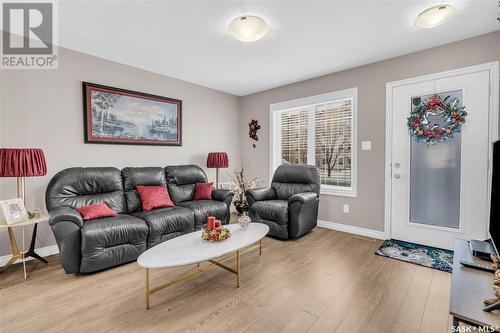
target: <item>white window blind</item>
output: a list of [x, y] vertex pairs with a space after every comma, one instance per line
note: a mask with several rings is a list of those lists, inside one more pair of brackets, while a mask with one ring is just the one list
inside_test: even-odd
[[272, 172], [279, 165], [284, 163], [305, 164], [315, 165], [319, 168], [321, 175], [322, 193], [342, 195], [355, 196], [355, 145], [354, 133], [356, 97], [355, 89], [314, 97], [271, 105], [273, 127], [272, 159]]
[[282, 163], [307, 164], [308, 146], [308, 110], [299, 110], [301, 111], [288, 112], [284, 112], [280, 114], [281, 128], [281, 155]]
[[343, 100], [345, 101], [334, 102], [318, 106], [315, 111], [314, 127], [315, 129], [315, 160], [314, 164], [320, 169], [322, 184], [346, 187], [351, 187], [351, 155], [352, 133], [352, 100]]

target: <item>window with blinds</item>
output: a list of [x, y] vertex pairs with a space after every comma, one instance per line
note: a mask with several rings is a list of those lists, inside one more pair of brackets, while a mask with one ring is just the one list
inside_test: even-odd
[[279, 165], [284, 163], [305, 164], [315, 165], [319, 168], [321, 175], [322, 193], [342, 195], [355, 196], [355, 164], [354, 153], [355, 149], [354, 126], [356, 98], [356, 89], [318, 96], [271, 105], [273, 127], [273, 145], [272, 154], [273, 170]]
[[296, 112], [284, 112], [280, 115], [281, 127], [281, 158], [283, 163], [307, 164], [308, 146], [308, 114], [307, 110], [303, 110]]

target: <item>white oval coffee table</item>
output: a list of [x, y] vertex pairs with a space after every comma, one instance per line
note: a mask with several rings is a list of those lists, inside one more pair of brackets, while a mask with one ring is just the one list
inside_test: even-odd
[[[242, 230], [239, 225], [235, 224], [225, 225], [231, 232], [231, 237], [225, 241], [214, 243], [206, 241], [201, 238], [202, 231], [198, 231], [191, 233], [169, 240], [157, 245], [141, 254], [137, 260], [138, 265], [146, 269], [146, 308], [149, 309], [149, 296], [154, 293], [169, 286], [206, 271], [212, 268], [216, 265], [233, 273], [237, 276], [237, 287], [240, 287], [240, 255], [255, 248], [259, 248], [259, 256], [262, 252], [262, 244], [261, 240], [267, 235], [269, 228], [267, 225], [259, 223], [251, 223], [247, 230]], [[196, 269], [180, 276], [169, 282], [151, 289], [150, 287], [149, 269], [171, 268], [188, 265], [190, 264], [199, 264]], [[236, 269], [231, 268], [222, 264], [222, 262], [233, 257], [236, 256]], [[199, 266], [202, 261], [208, 261], [211, 265]], [[223, 257], [217, 261], [213, 259]], [[258, 242], [258, 245], [250, 246]]]

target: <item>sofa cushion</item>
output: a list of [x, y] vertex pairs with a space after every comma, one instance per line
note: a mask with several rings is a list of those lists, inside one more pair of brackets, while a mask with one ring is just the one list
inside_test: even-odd
[[211, 182], [209, 183], [196, 183], [195, 186], [195, 191], [194, 200], [212, 200], [212, 191], [213, 183]]
[[195, 165], [180, 165], [178, 166], [169, 166], [165, 167], [165, 171], [168, 190], [171, 198], [175, 204], [186, 201], [190, 201], [194, 199], [195, 191], [195, 183], [206, 183], [207, 179], [206, 175], [202, 169]]
[[129, 213], [140, 211], [142, 207], [141, 201], [136, 189], [138, 185], [151, 186], [166, 185], [165, 174], [163, 168], [159, 167], [127, 167], [122, 170], [121, 174], [123, 178], [123, 185], [125, 193], [125, 197], [127, 208]]
[[128, 215], [120, 214], [114, 217], [109, 217], [86, 221], [81, 230], [81, 260], [80, 271], [85, 273], [96, 271], [131, 261], [136, 260], [141, 253], [146, 250], [149, 231], [148, 226], [144, 220]]
[[273, 221], [279, 224], [284, 225], [288, 225], [288, 202], [284, 200], [269, 200], [267, 201], [258, 201], [254, 203], [251, 207], [251, 214], [254, 219], [263, 219]]
[[181, 202], [190, 201], [194, 199], [195, 191], [195, 185], [193, 184], [178, 185], [172, 184], [167, 184], [168, 192], [170, 197], [175, 204], [177, 204]]
[[98, 203], [100, 204], [96, 204], [82, 207], [76, 209], [78, 212], [82, 217], [84, 221], [95, 219], [97, 219], [107, 217], [112, 217], [117, 215], [117, 213], [111, 209], [104, 203]]
[[118, 213], [126, 213], [126, 208], [125, 204], [122, 180], [120, 170], [110, 167], [90, 167], [86, 168], [78, 167], [65, 169], [59, 172], [51, 179], [47, 187], [46, 196], [46, 203], [48, 211], [60, 206], [67, 206], [75, 209], [81, 207], [104, 202], [113, 210]]
[[143, 211], [149, 211], [156, 208], [169, 207], [175, 206], [170, 198], [166, 187], [162, 185], [156, 186], [147, 186], [137, 185], [137, 191], [140, 197], [142, 204]]
[[169, 166], [165, 167], [165, 171], [166, 175], [167, 183], [172, 184], [180, 185], [200, 183], [207, 183], [207, 178], [205, 173], [198, 165], [179, 165], [177, 166]]
[[188, 201], [179, 203], [178, 205], [184, 207], [188, 208], [194, 212], [194, 217], [195, 221], [194, 230], [198, 230], [202, 229], [207, 222], [207, 216], [213, 216], [217, 219], [222, 221], [226, 220], [227, 211], [227, 207], [224, 202], [209, 200], [198, 200], [196, 201]]
[[145, 212], [139, 212], [133, 213], [134, 216], [143, 220], [147, 223], [149, 229], [148, 248], [149, 248], [171, 238], [194, 231], [194, 214], [191, 210], [181, 207], [174, 207], [160, 208]]

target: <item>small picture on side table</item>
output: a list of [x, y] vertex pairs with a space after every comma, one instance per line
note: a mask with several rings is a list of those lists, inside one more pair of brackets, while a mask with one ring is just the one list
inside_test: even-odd
[[16, 199], [12, 199], [8, 200], [0, 201], [0, 208], [1, 214], [5, 223], [9, 225], [28, 220], [28, 215], [22, 199], [17, 197]]

